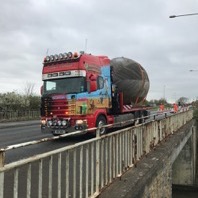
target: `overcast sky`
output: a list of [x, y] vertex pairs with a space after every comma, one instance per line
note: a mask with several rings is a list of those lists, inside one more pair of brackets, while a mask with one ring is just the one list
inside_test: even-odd
[[62, 52], [87, 50], [86, 52], [98, 55], [107, 55], [110, 59], [122, 56], [133, 59], [141, 64], [145, 68], [148, 73], [150, 81], [150, 90], [148, 95], [148, 99], [159, 99], [165, 97], [169, 101], [173, 101], [181, 97], [188, 97], [190, 100], [198, 98], [198, 71], [190, 72], [189, 70], [193, 69], [198, 70], [198, 15], [193, 16], [179, 17], [171, 19], [168, 16], [198, 12], [198, 0], [86, 0], [7, 0], [5, 1], [1, 0], [0, 25], [0, 64], [1, 68], [0, 87], [0, 93], [15, 91], [22, 93], [26, 83], [34, 83], [34, 90], [36, 94], [40, 94], [42, 63], [45, 55], [58, 54]]

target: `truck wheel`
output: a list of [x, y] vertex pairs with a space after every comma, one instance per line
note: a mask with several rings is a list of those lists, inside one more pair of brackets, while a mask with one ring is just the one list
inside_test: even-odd
[[[96, 127], [101, 127], [107, 124], [106, 120], [104, 116], [99, 116], [97, 119], [96, 123]], [[100, 135], [102, 135], [106, 134], [107, 130], [107, 128], [101, 128], [100, 131]]]

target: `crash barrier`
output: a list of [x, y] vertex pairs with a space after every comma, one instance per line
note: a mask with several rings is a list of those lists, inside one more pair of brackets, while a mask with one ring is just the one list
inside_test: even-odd
[[27, 110], [25, 111], [0, 111], [0, 122], [7, 121], [14, 121], [18, 120], [31, 119], [39, 119], [40, 117], [40, 111], [34, 110]]
[[[55, 197], [60, 198], [64, 197], [81, 198], [94, 197], [98, 196], [103, 188], [113, 182], [115, 178], [119, 177], [132, 167], [146, 154], [165, 138], [175, 132], [187, 122], [193, 118], [193, 110], [187, 111], [170, 116], [166, 116], [161, 120], [152, 120], [148, 122], [116, 131], [103, 136], [99, 136], [99, 129], [97, 129], [97, 136], [88, 140], [71, 145], [62, 148], [7, 164], [5, 162], [6, 152], [10, 150], [26, 146], [25, 149], [28, 150], [27, 145], [35, 144], [51, 140], [48, 138], [38, 141], [34, 141], [17, 145], [9, 146], [3, 149], [0, 149], [0, 198], [11, 197], [17, 198], [18, 197], [39, 197], [37, 198], [48, 197], [50, 198]], [[66, 134], [61, 136], [66, 138], [70, 134]], [[61, 137], [52, 137], [53, 140]]]

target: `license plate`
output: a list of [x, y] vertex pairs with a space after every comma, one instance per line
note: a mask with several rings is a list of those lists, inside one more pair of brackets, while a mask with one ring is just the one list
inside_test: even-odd
[[55, 130], [54, 133], [55, 134], [59, 135], [64, 134], [65, 134], [65, 131], [63, 130]]

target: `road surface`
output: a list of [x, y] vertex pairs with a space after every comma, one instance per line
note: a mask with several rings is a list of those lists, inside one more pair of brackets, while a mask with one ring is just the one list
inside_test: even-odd
[[[0, 148], [4, 148], [11, 145], [18, 144], [30, 141], [37, 140], [48, 137], [52, 137], [52, 134], [48, 133], [41, 133], [39, 122], [34, 124], [28, 125], [28, 121], [27, 124], [21, 126], [17, 126], [17, 123], [11, 127], [3, 127], [2, 129], [0, 125]], [[8, 151], [6, 151], [6, 159], [5, 163], [9, 163], [14, 161], [32, 156], [38, 154], [53, 150], [82, 141], [87, 139], [88, 138], [84, 136], [82, 137], [64, 138], [47, 142], [44, 142], [39, 144], [27, 146], [24, 148], [13, 149]]]

